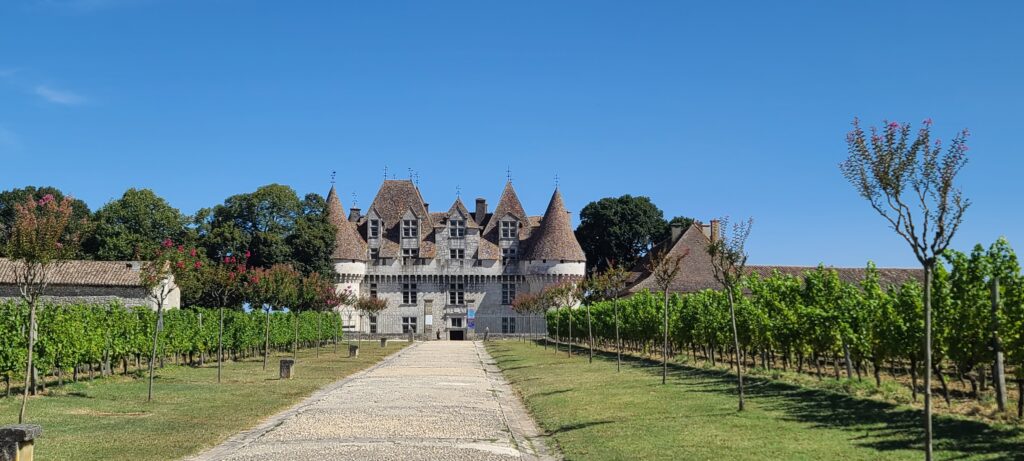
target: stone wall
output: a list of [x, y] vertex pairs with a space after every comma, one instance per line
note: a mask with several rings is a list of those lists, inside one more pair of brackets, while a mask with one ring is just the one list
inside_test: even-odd
[[[85, 286], [49, 286], [46, 291], [46, 295], [42, 299], [46, 302], [62, 304], [76, 304], [80, 303], [93, 304], [104, 304], [114, 301], [119, 301], [127, 306], [144, 306], [155, 307], [154, 303], [148, 298], [146, 290], [141, 287], [107, 287]], [[12, 285], [0, 285], [0, 300], [15, 299], [20, 299], [19, 287]]]

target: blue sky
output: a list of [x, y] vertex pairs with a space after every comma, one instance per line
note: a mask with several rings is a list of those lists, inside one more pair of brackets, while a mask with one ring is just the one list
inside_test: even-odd
[[974, 202], [954, 246], [963, 248], [1004, 235], [1024, 250], [1024, 214], [1019, 183], [1024, 163], [1019, 135], [1024, 104], [1024, 2], [573, 2], [292, 2], [235, 0], [8, 0], [0, 4], [0, 188], [52, 184], [86, 201], [94, 210], [130, 187], [149, 187], [187, 213], [270, 182], [286, 183], [300, 192], [326, 193], [333, 169], [347, 208], [354, 191], [360, 204], [369, 204], [387, 167], [400, 178], [413, 168], [433, 209], [448, 209], [459, 187], [465, 200], [482, 195], [495, 203], [509, 169], [528, 212], [542, 214], [557, 177], [572, 212], [591, 200], [628, 193], [650, 196], [668, 215], [755, 217], [749, 248], [753, 263], [862, 265], [870, 258], [882, 265], [914, 266], [910, 250], [854, 192], [836, 169], [845, 154], [844, 136], [854, 115], [873, 125], [885, 118], [916, 123], [933, 117], [936, 134], [947, 141], [960, 128], [971, 128], [971, 161], [962, 174], [963, 190]]

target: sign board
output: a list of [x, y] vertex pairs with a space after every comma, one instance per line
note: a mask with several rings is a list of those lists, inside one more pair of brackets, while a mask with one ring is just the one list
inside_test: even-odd
[[469, 318], [471, 319], [468, 319], [467, 325], [469, 329], [475, 329], [475, 319]]
[[425, 318], [425, 325], [433, 325], [433, 316], [431, 315], [426, 315]]
[[476, 311], [475, 309], [468, 309], [467, 313], [467, 317], [470, 319], [475, 319]]

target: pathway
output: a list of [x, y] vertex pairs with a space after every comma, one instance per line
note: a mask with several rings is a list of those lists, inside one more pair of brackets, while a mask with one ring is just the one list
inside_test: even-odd
[[554, 460], [539, 436], [539, 431], [480, 342], [460, 341], [417, 342], [371, 368], [324, 388], [297, 406], [273, 417], [256, 429], [236, 435], [221, 445], [193, 459], [199, 461], [285, 459], [323, 460], [343, 459], [464, 460]]

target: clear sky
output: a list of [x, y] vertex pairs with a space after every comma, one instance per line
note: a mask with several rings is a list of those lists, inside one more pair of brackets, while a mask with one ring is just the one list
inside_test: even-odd
[[415, 170], [432, 210], [447, 209], [459, 188], [465, 201], [482, 195], [495, 204], [509, 168], [528, 213], [543, 214], [557, 177], [571, 212], [602, 196], [649, 195], [667, 214], [707, 219], [722, 215], [755, 217], [749, 248], [753, 263], [862, 265], [870, 258], [882, 265], [914, 266], [910, 250], [847, 184], [836, 167], [845, 155], [844, 136], [854, 115], [873, 125], [886, 118], [916, 123], [933, 117], [936, 134], [947, 140], [961, 127], [972, 130], [970, 162], [962, 174], [963, 190], [974, 201], [955, 246], [963, 249], [1004, 235], [1024, 251], [1024, 207], [1019, 180], [1024, 169], [1021, 143], [1012, 140], [1024, 124], [1024, 2], [818, 2], [623, 2], [619, 1], [385, 2], [210, 0], [5, 0], [0, 3], [0, 190], [30, 185], [55, 185], [97, 208], [131, 187], [151, 188], [187, 213], [271, 182], [285, 183], [304, 193], [326, 194], [333, 169], [345, 206], [369, 204], [387, 167], [400, 178]]

